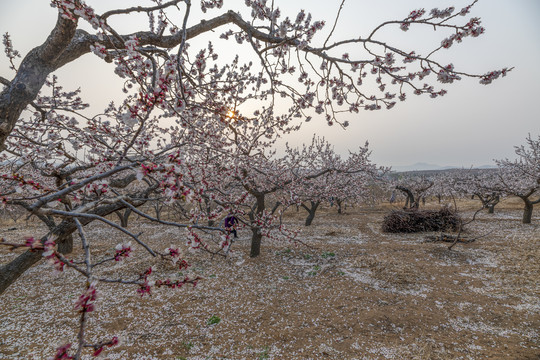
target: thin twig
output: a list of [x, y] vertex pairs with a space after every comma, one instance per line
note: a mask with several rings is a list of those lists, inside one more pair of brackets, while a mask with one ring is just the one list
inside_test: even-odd
[[339, 9], [332, 29], [323, 45], [323, 47], [326, 47], [327, 43], [331, 37], [337, 25], [340, 14], [345, 2], [345, 0], [342, 0], [341, 4]]

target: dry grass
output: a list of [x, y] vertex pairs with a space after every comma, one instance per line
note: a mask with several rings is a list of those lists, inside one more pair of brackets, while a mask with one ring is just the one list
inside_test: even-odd
[[[301, 237], [311, 248], [283, 243], [264, 242], [262, 256], [250, 260], [248, 231], [244, 229], [230, 259], [213, 259], [201, 254], [188, 254], [192, 267], [185, 273], [205, 277], [197, 287], [177, 290], [155, 290], [152, 296], [141, 298], [133, 288], [101, 285], [97, 311], [92, 313], [90, 337], [99, 341], [109, 335], [120, 335], [121, 345], [106, 351], [105, 357], [114, 359], [540, 359], [540, 219], [536, 215], [532, 225], [521, 225], [520, 204], [507, 201], [497, 206], [495, 215], [483, 214], [467, 228], [469, 237], [494, 232], [472, 244], [458, 245], [450, 252], [445, 244], [423, 242], [424, 234], [385, 234], [380, 231], [382, 219], [389, 206], [348, 209], [345, 215], [334, 214], [335, 209], [323, 209], [311, 227], [305, 228]], [[44, 359], [51, 355], [56, 345], [75, 340], [77, 320], [72, 305], [84, 285], [73, 271], [54, 276], [47, 264], [41, 263], [30, 270], [2, 296], [0, 308], [0, 359]], [[132, 221], [131, 229], [144, 231], [145, 240], [164, 249], [171, 243], [182, 241], [183, 234], [177, 230], [160, 228], [148, 223]], [[99, 252], [106, 252], [124, 239], [120, 233], [91, 224], [87, 233]], [[140, 249], [137, 255], [104, 271], [115, 276], [145, 269], [149, 260]], [[1, 236], [15, 239], [37, 232], [31, 223], [22, 229], [2, 232]], [[290, 211], [286, 220], [302, 228], [305, 212]], [[175, 269], [157, 265], [158, 271], [173, 277], [179, 275]], [[477, 201], [460, 203], [467, 209], [463, 217], [471, 216]], [[14, 256], [1, 249], [0, 262], [4, 263]], [[214, 314], [221, 320], [217, 325], [207, 323]]]

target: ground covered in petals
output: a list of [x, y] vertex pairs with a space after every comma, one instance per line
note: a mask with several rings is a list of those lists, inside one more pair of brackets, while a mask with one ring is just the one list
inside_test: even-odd
[[[424, 234], [387, 234], [380, 231], [383, 217], [391, 209], [387, 206], [349, 208], [341, 216], [332, 208], [321, 209], [312, 226], [302, 229], [301, 238], [306, 245], [264, 242], [261, 257], [249, 259], [249, 232], [243, 229], [229, 259], [198, 253], [187, 253], [190, 269], [184, 270], [158, 264], [155, 272], [178, 279], [186, 275], [203, 277], [195, 288], [189, 286], [179, 289], [155, 289], [150, 296], [141, 297], [133, 286], [98, 285], [99, 299], [89, 321], [89, 338], [96, 341], [118, 335], [120, 344], [103, 352], [101, 357], [111, 359], [540, 359], [540, 219], [537, 214], [531, 225], [521, 225], [521, 211], [513, 205], [502, 203], [493, 214], [481, 213], [464, 235], [470, 238], [480, 237], [474, 243], [457, 245], [450, 251], [447, 243], [427, 242]], [[43, 261], [25, 274], [0, 297], [0, 359], [48, 359], [59, 345], [76, 342], [78, 319], [73, 303], [83, 291], [85, 281], [72, 270], [55, 275], [50, 266]], [[178, 229], [161, 227], [133, 217], [129, 229], [134, 232], [144, 231], [142, 238], [161, 249], [182, 241], [184, 233]], [[97, 258], [111, 252], [115, 245], [129, 239], [115, 230], [96, 223], [87, 226], [87, 235], [95, 249]], [[103, 270], [102, 274], [116, 277], [144, 271], [152, 261], [137, 247], [136, 254]], [[13, 240], [36, 234], [34, 223], [3, 224], [0, 236]], [[289, 212], [285, 220], [301, 229], [306, 213]], [[15, 255], [0, 248], [0, 263], [5, 263]], [[75, 258], [82, 258], [76, 240]], [[471, 218], [472, 206], [462, 216]]]

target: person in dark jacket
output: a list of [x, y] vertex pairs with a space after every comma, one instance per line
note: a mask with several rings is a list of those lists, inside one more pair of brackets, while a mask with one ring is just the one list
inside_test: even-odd
[[224, 226], [228, 234], [232, 233], [234, 236], [234, 238], [238, 238], [237, 233], [236, 226], [238, 223], [238, 219], [231, 213], [230, 213], [225, 217], [224, 222]]

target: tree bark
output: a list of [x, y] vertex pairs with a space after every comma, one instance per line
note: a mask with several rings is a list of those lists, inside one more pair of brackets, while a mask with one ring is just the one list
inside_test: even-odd
[[156, 201], [153, 205], [155, 212], [156, 219], [161, 220], [161, 213], [163, 206], [164, 205], [160, 205], [160, 203]]
[[256, 257], [260, 255], [260, 251], [262, 239], [262, 235], [260, 231], [260, 227], [255, 224], [255, 215], [261, 216], [265, 209], [265, 195], [261, 193], [257, 193], [259, 194], [255, 195], [257, 203], [256, 204], [255, 214], [250, 212], [250, 219], [252, 223], [251, 227], [252, 233], [251, 248], [250, 253], [250, 257]]
[[63, 18], [59, 15], [55, 27], [45, 42], [40, 46], [35, 48], [28, 53], [22, 61], [15, 77], [4, 89], [0, 95], [0, 151], [5, 150], [5, 141], [11, 132], [24, 109], [34, 100], [44, 84], [48, 75], [57, 69], [61, 65], [58, 60], [70, 43], [76, 32], [77, 23]]
[[128, 227], [129, 219], [130, 214], [131, 216], [132, 211], [130, 208], [126, 208], [123, 213], [120, 211], [115, 212], [115, 213], [118, 217], [119, 218], [121, 227], [126, 228]]
[[73, 246], [74, 248], [73, 241], [73, 237], [71, 234], [66, 236], [61, 239], [57, 240], [58, 248], [58, 252], [62, 254], [69, 254], [73, 252]]
[[[211, 204], [212, 204], [208, 198], [204, 198], [205, 207], [206, 215], [208, 216], [210, 215], [212, 211], [212, 207]], [[207, 221], [208, 226], [214, 226], [215, 222], [214, 220], [210, 219]]]
[[336, 202], [337, 206], [337, 210], [338, 214], [342, 214], [343, 213], [342, 208], [342, 200], [337, 199]]
[[307, 217], [305, 222], [305, 226], [309, 226], [311, 225], [313, 220], [314, 220], [315, 214], [317, 209], [320, 204], [320, 201], [316, 202], [310, 201], [311, 207], [307, 207], [306, 205], [302, 204], [302, 207], [308, 211], [308, 217]]
[[253, 227], [251, 228], [252, 232], [252, 237], [251, 244], [250, 257], [254, 258], [260, 255], [260, 252], [262, 240], [262, 235], [260, 232], [260, 228], [258, 227]]
[[38, 251], [34, 252], [26, 251], [15, 259], [9, 263], [0, 267], [0, 295], [28, 269], [40, 260], [42, 259], [42, 251]]
[[533, 209], [533, 203], [531, 202], [527, 199], [523, 199], [523, 200], [525, 203], [523, 216], [522, 223], [525, 224], [530, 224], [532, 219]]

